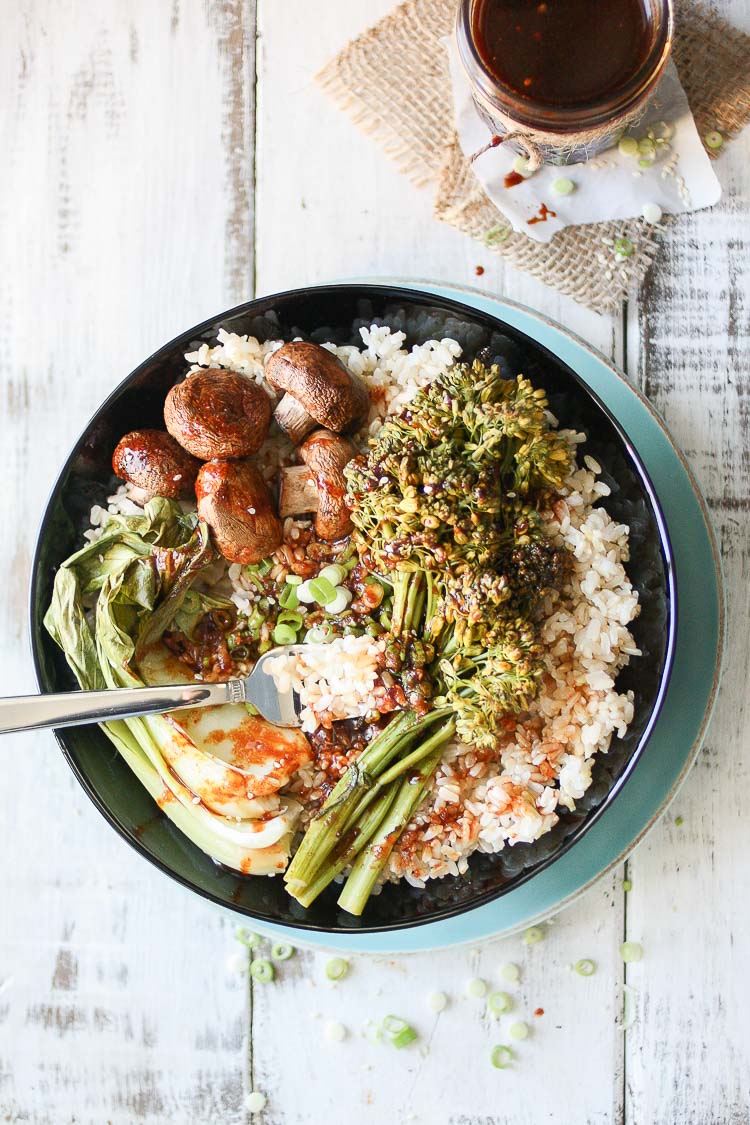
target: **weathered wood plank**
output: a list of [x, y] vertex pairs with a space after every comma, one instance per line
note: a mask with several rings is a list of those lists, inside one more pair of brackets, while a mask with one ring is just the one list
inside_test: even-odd
[[[0, 558], [0, 669], [4, 692], [33, 689], [25, 621], [26, 586], [36, 523], [55, 473], [82, 425], [111, 387], [156, 346], [192, 322], [247, 296], [251, 292], [254, 51], [252, 5], [236, 0], [174, 0], [173, 4], [109, 0], [94, 6], [28, 0], [6, 9], [0, 51], [3, 171], [0, 201], [1, 422], [5, 475], [0, 504], [6, 546]], [[0, 789], [0, 850], [3, 861], [0, 931], [0, 1117], [45, 1123], [245, 1121], [243, 1080], [247, 1061], [245, 981], [226, 974], [227, 924], [211, 906], [187, 895], [131, 852], [99, 817], [67, 769], [49, 734], [3, 740], [4, 781]]]
[[[325, 955], [305, 953], [285, 966], [277, 984], [253, 989], [253, 1068], [255, 1084], [270, 1097], [266, 1120], [276, 1125], [330, 1121], [461, 1123], [465, 1125], [534, 1125], [554, 1117], [579, 1124], [622, 1120], [622, 1034], [614, 1023], [621, 1009], [621, 966], [616, 954], [624, 928], [622, 897], [611, 880], [563, 915], [543, 945], [526, 952], [517, 939], [490, 945], [478, 952], [462, 950], [383, 961], [358, 957], [350, 977], [333, 991], [324, 982]], [[394, 275], [450, 280], [483, 287], [536, 306], [561, 319], [609, 354], [620, 355], [620, 323], [583, 310], [509, 267], [462, 236], [432, 220], [430, 191], [418, 192], [377, 149], [313, 84], [312, 77], [337, 48], [393, 7], [392, 0], [332, 0], [321, 6], [298, 0], [261, 0], [259, 7], [259, 132], [257, 154], [258, 291], [264, 292], [337, 278]], [[498, 966], [507, 959], [524, 963], [524, 983], [519, 989], [516, 1016], [533, 1024], [533, 1038], [518, 1047], [518, 1065], [512, 1073], [493, 1070], [488, 1057], [493, 1043], [507, 1041], [508, 1018], [498, 1024], [481, 1017], [481, 1005], [462, 995], [468, 978], [479, 974], [499, 988]], [[360, 1035], [362, 1022], [392, 1012], [412, 1020], [429, 1044], [429, 1055], [369, 1045]], [[454, 995], [453, 1005], [435, 1022], [425, 998], [436, 987]], [[598, 976], [584, 982], [565, 967], [584, 955], [599, 961]], [[350, 1037], [341, 1046], [325, 1042], [323, 1023], [337, 1019], [349, 1027]], [[586, 1043], [585, 1078], [579, 1063], [581, 1043]], [[543, 1019], [531, 1014], [538, 1005], [546, 1009]]]
[[[640, 362], [632, 368], [688, 456], [711, 507], [722, 551], [728, 594], [728, 647], [723, 685], [705, 749], [672, 809], [630, 861], [633, 889], [626, 904], [628, 937], [644, 942], [645, 961], [628, 972], [628, 980], [640, 989], [639, 1019], [626, 1037], [627, 1121], [637, 1125], [668, 1121], [688, 1125], [740, 1125], [750, 1115], [750, 1059], [746, 1047], [745, 1015], [750, 1001], [747, 930], [750, 877], [745, 859], [747, 835], [745, 797], [750, 781], [750, 741], [747, 730], [748, 669], [747, 624], [750, 619], [750, 429], [748, 424], [750, 396], [750, 215], [747, 174], [750, 139], [747, 134], [730, 144], [717, 165], [725, 196], [715, 209], [687, 217], [671, 230], [637, 310], [632, 310], [630, 339], [640, 350]], [[750, 13], [744, 4], [733, 1], [719, 6], [735, 23], [750, 31]]]

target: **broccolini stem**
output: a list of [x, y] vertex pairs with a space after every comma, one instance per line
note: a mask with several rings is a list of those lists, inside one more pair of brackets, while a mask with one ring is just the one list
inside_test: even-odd
[[347, 769], [327, 799], [318, 817], [311, 822], [293, 859], [284, 876], [288, 891], [294, 897], [309, 885], [341, 838], [351, 817], [362, 796], [399, 753], [406, 749], [421, 732], [447, 712], [436, 709], [420, 719], [412, 712], [400, 712], [363, 752], [355, 763]]
[[373, 838], [359, 854], [353, 866], [338, 902], [342, 909], [357, 916], [361, 915], [369, 897], [381, 874], [396, 843], [422, 798], [428, 782], [437, 765], [441, 755], [441, 748], [425, 758], [415, 772], [402, 780], [397, 797]]

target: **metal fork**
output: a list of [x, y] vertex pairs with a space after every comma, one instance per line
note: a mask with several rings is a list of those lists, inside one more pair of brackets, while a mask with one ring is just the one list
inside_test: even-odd
[[286, 727], [300, 727], [300, 696], [293, 690], [279, 693], [273, 676], [265, 669], [269, 659], [303, 652], [310, 653], [311, 645], [293, 645], [274, 649], [260, 658], [249, 676], [218, 683], [192, 682], [188, 684], [37, 695], [0, 699], [0, 733], [47, 728], [61, 728], [173, 711], [185, 708], [198, 708], [228, 703], [251, 703], [263, 718], [276, 725]]

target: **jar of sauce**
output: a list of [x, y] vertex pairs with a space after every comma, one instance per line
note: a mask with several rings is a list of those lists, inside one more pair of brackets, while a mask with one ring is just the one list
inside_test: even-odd
[[562, 163], [583, 160], [613, 143], [629, 123], [640, 114], [657, 86], [671, 51], [674, 18], [672, 0], [460, 0], [456, 30], [458, 52], [468, 77], [477, 109], [493, 134], [521, 133], [534, 142], [546, 162]]

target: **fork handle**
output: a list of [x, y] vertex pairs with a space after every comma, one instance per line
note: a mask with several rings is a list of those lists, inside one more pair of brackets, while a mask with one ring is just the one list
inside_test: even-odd
[[60, 728], [161, 713], [188, 707], [198, 707], [244, 700], [244, 683], [238, 679], [229, 682], [89, 691], [75, 691], [66, 693], [25, 696], [0, 699], [0, 734], [17, 731], [47, 728]]

